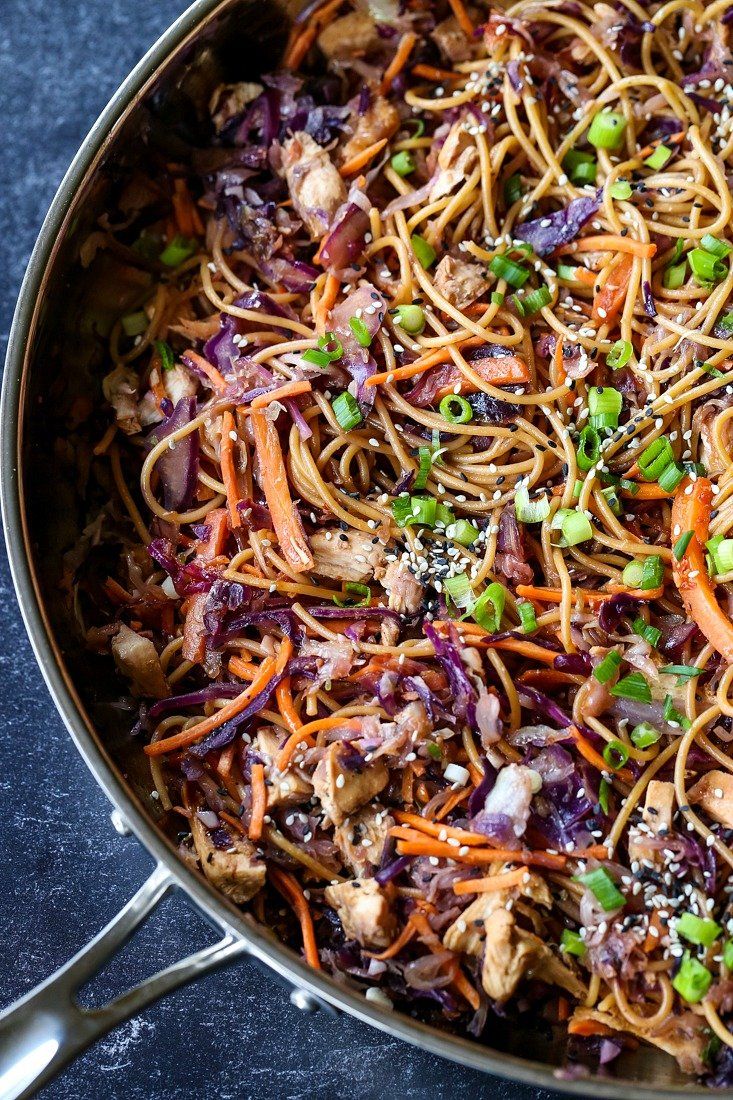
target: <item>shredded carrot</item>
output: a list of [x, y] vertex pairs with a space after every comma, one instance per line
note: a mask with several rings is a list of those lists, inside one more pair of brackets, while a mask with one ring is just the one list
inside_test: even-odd
[[231, 673], [244, 680], [251, 680], [255, 678], [258, 668], [253, 662], [244, 660], [236, 656], [231, 656], [228, 663], [228, 668]]
[[223, 555], [229, 533], [228, 518], [228, 509], [218, 508], [208, 512], [206, 516], [205, 525], [208, 530], [208, 537], [200, 544], [199, 557], [208, 562]]
[[511, 871], [487, 877], [462, 880], [454, 883], [453, 892], [458, 895], [486, 893], [505, 890], [520, 884], [528, 873], [525, 868], [519, 868]]
[[178, 178], [174, 180], [174, 190], [172, 198], [172, 203], [178, 229], [182, 235], [190, 238], [204, 235], [204, 227], [200, 216], [189, 190], [185, 180]]
[[652, 154], [656, 148], [663, 144], [667, 146], [680, 144], [686, 136], [686, 131], [683, 130], [673, 135], [667, 135], [663, 138], [658, 139], [652, 142], [640, 150], [636, 155], [637, 160], [646, 158]]
[[318, 25], [312, 25], [304, 28], [302, 32], [296, 37], [290, 46], [283, 60], [283, 68], [291, 70], [295, 70], [299, 68], [308, 52], [315, 42], [319, 32]]
[[416, 934], [416, 928], [411, 916], [407, 921], [399, 934], [393, 942], [384, 950], [377, 954], [365, 951], [364, 953], [367, 957], [382, 961], [392, 958], [399, 954], [406, 945], [413, 939]]
[[314, 733], [340, 727], [352, 728], [354, 724], [350, 719], [334, 716], [314, 721], [305, 725], [293, 732], [279, 752], [276, 762], [277, 770], [285, 771], [297, 747], [302, 743], [311, 746], [315, 744]]
[[581, 265], [579, 265], [574, 268], [574, 280], [584, 285], [593, 287], [595, 285], [598, 273]]
[[291, 873], [268, 864], [268, 875], [274, 886], [289, 903], [292, 907], [300, 923], [305, 959], [313, 969], [320, 970], [321, 967], [310, 908], [300, 885], [295, 877]]
[[249, 838], [254, 841], [259, 841], [262, 835], [267, 802], [267, 793], [265, 779], [264, 764], [256, 763], [251, 765], [251, 786], [252, 798], [250, 822], [248, 832]]
[[431, 65], [421, 63], [412, 67], [411, 71], [414, 76], [437, 83], [441, 83], [444, 81], [451, 81], [465, 79], [465, 74], [449, 70], [438, 68]]
[[672, 511], [671, 527], [673, 540], [692, 530], [693, 535], [684, 555], [679, 561], [673, 556], [673, 578], [689, 615], [712, 646], [729, 662], [733, 662], [733, 623], [717, 602], [714, 584], [709, 577], [705, 557], [705, 544], [708, 539], [712, 498], [712, 484], [708, 478], [699, 477], [692, 483], [686, 478], [677, 489]]
[[[569, 728], [569, 732], [572, 737], [579, 752], [585, 759], [600, 771], [605, 772], [609, 771], [609, 766], [606, 762], [603, 757], [583, 735], [579, 731], [576, 726], [572, 725]], [[633, 777], [631, 772], [626, 768], [618, 768], [613, 773], [625, 782], [629, 783], [633, 782]]]
[[303, 726], [294, 706], [291, 691], [291, 684], [290, 677], [286, 677], [278, 685], [275, 693], [280, 713], [291, 732], [295, 733]]
[[[394, 817], [401, 824], [390, 829], [391, 835], [399, 836], [405, 839], [414, 838], [414, 830], [442, 840], [453, 839], [472, 846], [486, 846], [486, 836], [451, 826], [438, 824], [430, 821], [420, 815], [402, 811], [395, 811]], [[400, 828], [404, 825], [408, 828]]]
[[322, 297], [320, 298], [315, 319], [316, 328], [319, 334], [324, 334], [327, 327], [327, 318], [335, 303], [340, 287], [340, 283], [337, 277], [329, 272], [327, 276]]
[[223, 413], [220, 452], [222, 479], [225, 486], [230, 525], [233, 531], [240, 527], [242, 522], [237, 505], [241, 498], [238, 483], [235, 459], [234, 455], [235, 441], [238, 437], [233, 413], [228, 410]]
[[562, 246], [556, 250], [556, 255], [565, 255], [593, 251], [612, 251], [650, 259], [656, 255], [657, 247], [655, 243], [638, 241], [630, 237], [624, 237], [612, 234], [600, 234], [583, 238]]
[[306, 379], [300, 379], [287, 382], [276, 389], [260, 395], [252, 400], [251, 409], [262, 409], [274, 401], [278, 400], [282, 400], [312, 391], [312, 384]]
[[565, 996], [559, 996], [557, 1004], [557, 1014], [559, 1022], [564, 1022], [569, 1018], [570, 1012], [570, 1002]]
[[[599, 603], [609, 599], [612, 595], [625, 594], [644, 601], [658, 598], [663, 594], [663, 589], [644, 590], [631, 588], [625, 585], [619, 585], [608, 583], [605, 591], [600, 591], [582, 588], [572, 588], [573, 598], [579, 597], [589, 603]], [[518, 596], [542, 603], [559, 603], [562, 597], [562, 589], [556, 588], [528, 585], [518, 585], [516, 591]]]
[[581, 1019], [570, 1020], [567, 1027], [568, 1033], [572, 1035], [589, 1036], [605, 1036], [613, 1034], [612, 1030], [605, 1025], [592, 1019]]
[[217, 771], [223, 776], [229, 776], [233, 765], [235, 755], [238, 749], [238, 743], [234, 741], [221, 752], [217, 766]]
[[384, 73], [379, 90], [382, 95], [386, 94], [390, 89], [393, 81], [399, 74], [406, 64], [412, 50], [417, 41], [417, 35], [412, 32], [406, 32], [402, 37], [392, 60]]
[[388, 138], [382, 138], [372, 144], [361, 150], [347, 161], [339, 168], [339, 172], [342, 177], [349, 177], [354, 175], [367, 165], [387, 144]]
[[233, 827], [236, 831], [242, 835], [246, 835], [246, 831], [241, 820], [234, 815], [220, 809], [219, 815], [226, 823]]
[[[448, 349], [439, 349], [412, 363], [388, 372], [378, 373], [367, 378], [365, 384], [374, 386], [387, 382], [400, 381], [423, 373], [433, 367], [447, 362], [451, 364], [441, 379], [436, 395], [436, 399], [454, 391], [455, 384], [461, 381], [461, 392], [473, 392], [475, 387], [464, 377], [453, 363]], [[518, 357], [512, 356], [491, 356], [472, 362], [471, 367], [482, 379], [492, 385], [499, 386], [518, 384], [526, 384], [531, 380], [526, 363]], [[482, 341], [476, 336], [462, 343], [461, 349], [480, 345]]]
[[[442, 953], [445, 949], [443, 943], [431, 927], [424, 913], [416, 912], [412, 914], [411, 919], [421, 937], [432, 953]], [[479, 995], [460, 969], [457, 958], [454, 963], [454, 971], [451, 986], [462, 995], [475, 1011], [479, 1008], [480, 1001]]]
[[227, 385], [223, 377], [217, 368], [192, 349], [189, 349], [183, 353], [182, 359], [188, 359], [211, 380], [216, 390], [224, 391]]
[[448, 0], [449, 5], [458, 23], [465, 33], [472, 39], [474, 34], [475, 29], [471, 20], [461, 0]]
[[445, 817], [458, 805], [469, 798], [472, 792], [470, 788], [453, 792], [446, 800], [446, 802], [440, 808], [435, 815], [435, 821], [441, 820]]
[[648, 954], [654, 951], [659, 945], [661, 936], [666, 933], [666, 929], [663, 925], [659, 916], [658, 910], [654, 909], [649, 920], [646, 936], [642, 946], [643, 951]]
[[579, 853], [572, 853], [568, 856], [561, 854], [556, 855], [540, 851], [509, 850], [472, 847], [456, 847], [426, 837], [419, 840], [397, 840], [397, 854], [432, 856], [451, 859], [457, 862], [473, 864], [481, 864], [497, 862], [514, 862], [530, 866], [534, 865], [548, 867], [555, 870], [562, 870], [568, 857], [579, 858]]
[[622, 497], [634, 500], [656, 500], [671, 499], [674, 495], [674, 493], [667, 492], [656, 483], [644, 482], [636, 482], [637, 487], [635, 492], [622, 489]]
[[250, 421], [252, 426], [263, 489], [280, 547], [287, 562], [296, 574], [313, 569], [313, 559], [299, 514], [291, 499], [286, 470], [277, 429], [261, 410], [252, 411]]
[[623, 257], [610, 274], [604, 285], [594, 298], [591, 316], [592, 320], [598, 325], [602, 324], [609, 325], [615, 320], [623, 305], [633, 266], [633, 257], [628, 255]]

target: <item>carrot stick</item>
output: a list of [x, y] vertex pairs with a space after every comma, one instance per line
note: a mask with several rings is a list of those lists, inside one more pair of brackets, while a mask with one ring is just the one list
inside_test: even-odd
[[579, 264], [574, 270], [574, 280], [584, 285], [594, 287], [598, 274], [598, 273]]
[[451, 81], [465, 79], [466, 74], [439, 68], [426, 64], [417, 64], [411, 68], [412, 75], [437, 83], [441, 83], [444, 81]]
[[291, 691], [291, 684], [290, 677], [286, 677], [278, 685], [275, 693], [280, 713], [289, 729], [293, 733], [297, 732], [303, 726], [294, 706]]
[[638, 482], [636, 491], [632, 492], [627, 490], [622, 490], [622, 496], [634, 500], [658, 500], [671, 499], [675, 494], [665, 491], [657, 483], [642, 482]]
[[712, 497], [712, 484], [708, 478], [699, 477], [692, 483], [686, 478], [677, 489], [672, 511], [672, 540], [691, 530], [693, 535], [685, 553], [679, 562], [673, 555], [673, 577], [688, 613], [713, 647], [729, 662], [733, 662], [733, 624], [717, 602], [714, 584], [708, 575], [705, 557], [705, 544], [708, 540]]
[[624, 237], [612, 234], [602, 234], [583, 238], [562, 246], [556, 250], [555, 255], [567, 255], [579, 252], [598, 251], [610, 251], [623, 253], [643, 258], [653, 258], [657, 250], [656, 244], [652, 242], [641, 242], [629, 237]]
[[633, 257], [626, 255], [612, 271], [603, 287], [594, 298], [591, 317], [598, 324], [602, 323], [609, 324], [615, 320], [622, 307], [631, 275], [633, 264]]
[[[525, 362], [514, 356], [497, 357], [487, 357], [470, 364], [473, 370], [490, 384], [498, 386], [517, 384], [526, 384], [529, 380], [529, 374]], [[387, 372], [378, 373], [367, 378], [365, 384], [375, 386], [385, 382], [400, 381], [423, 373], [432, 367], [453, 361], [447, 349], [440, 349], [410, 364]], [[471, 392], [474, 388], [455, 366], [453, 371], [447, 372], [444, 384], [435, 397], [453, 392], [454, 384], [460, 379], [463, 391]], [[466, 341], [461, 347], [475, 346], [481, 343], [480, 338], [475, 338], [470, 341]]]
[[448, 0], [451, 9], [459, 25], [470, 38], [473, 38], [475, 28], [461, 0]]
[[276, 762], [276, 766], [279, 771], [285, 771], [297, 746], [303, 742], [311, 746], [315, 744], [314, 733], [340, 727], [353, 728], [353, 720], [336, 716], [332, 716], [306, 724], [293, 732], [279, 752]]
[[402, 950], [414, 937], [416, 933], [416, 928], [410, 916], [399, 934], [389, 947], [380, 953], [376, 954], [365, 951], [364, 953], [367, 957], [382, 961], [392, 958], [399, 954]]
[[208, 512], [205, 519], [205, 525], [208, 529], [208, 536], [200, 545], [199, 556], [206, 561], [210, 561], [222, 555], [224, 550], [229, 533], [229, 528], [227, 520], [228, 510], [224, 508], [217, 508]]
[[251, 402], [251, 409], [262, 409], [274, 401], [296, 396], [313, 390], [311, 384], [307, 379], [289, 381], [276, 389], [260, 395]]
[[453, 792], [443, 805], [440, 808], [435, 815], [435, 820], [439, 821], [446, 817], [453, 809], [463, 801], [467, 800], [470, 796], [472, 792], [470, 788], [467, 788]]
[[438, 824], [430, 821], [420, 815], [402, 811], [394, 811], [395, 819], [401, 824], [390, 829], [391, 835], [399, 836], [405, 839], [417, 839], [414, 835], [415, 830], [444, 841], [449, 838], [459, 840], [464, 844], [486, 847], [486, 836], [451, 826]]
[[251, 785], [252, 797], [251, 814], [248, 835], [251, 840], [256, 841], [261, 839], [267, 802], [267, 793], [265, 781], [264, 766], [261, 762], [251, 765]]
[[318, 304], [315, 321], [317, 331], [321, 334], [325, 333], [327, 326], [327, 317], [335, 304], [340, 286], [339, 280], [336, 276], [329, 272], [326, 279], [323, 294]]
[[226, 389], [226, 383], [223, 377], [217, 368], [208, 362], [204, 357], [200, 355], [192, 349], [188, 349], [181, 357], [184, 361], [188, 359], [212, 381], [215, 389], [222, 391]]
[[505, 890], [520, 884], [528, 873], [523, 867], [515, 870], [488, 877], [463, 880], [454, 883], [453, 888], [454, 893], [458, 895], [486, 893]]
[[222, 417], [222, 429], [220, 445], [220, 454], [222, 478], [225, 487], [230, 526], [234, 530], [240, 527], [242, 522], [237, 505], [240, 498], [234, 454], [235, 437], [238, 439], [234, 417], [231, 411], [225, 411]]
[[257, 673], [257, 666], [251, 662], [247, 662], [236, 656], [232, 656], [229, 660], [228, 664], [228, 668], [231, 673], [237, 676], [241, 679], [250, 681], [254, 679]]
[[613, 1034], [612, 1030], [602, 1023], [588, 1019], [581, 1019], [579, 1020], [571, 1020], [568, 1024], [568, 1033], [573, 1035], [590, 1036], [605, 1036]]
[[406, 64], [410, 54], [417, 40], [417, 35], [412, 32], [406, 32], [402, 37], [395, 54], [392, 60], [385, 71], [381, 82], [379, 92], [383, 95], [390, 90], [393, 81], [402, 70]]
[[[590, 763], [599, 770], [603, 772], [607, 772], [611, 769], [602, 756], [580, 732], [575, 725], [569, 726], [569, 732], [580, 754]], [[620, 768], [613, 771], [620, 778], [625, 782], [629, 783], [633, 782], [633, 777], [631, 772], [626, 768]]]
[[[419, 934], [433, 954], [442, 953], [445, 949], [443, 943], [431, 927], [425, 915], [417, 912], [412, 914], [411, 919]], [[476, 1011], [481, 1001], [477, 992], [462, 972], [456, 959], [453, 979], [451, 983], [452, 987], [457, 990]]]
[[382, 138], [358, 152], [339, 168], [339, 174], [343, 177], [349, 177], [354, 175], [367, 165], [387, 144], [388, 138]]
[[303, 892], [296, 878], [290, 873], [277, 868], [270, 864], [268, 868], [268, 874], [274, 886], [289, 903], [292, 907], [300, 923], [305, 959], [312, 968], [320, 971], [321, 967], [310, 908]]
[[174, 182], [174, 192], [172, 198], [172, 203], [178, 228], [183, 236], [189, 237], [202, 236], [204, 232], [204, 227], [185, 180], [178, 178]]
[[304, 28], [302, 32], [295, 38], [290, 47], [283, 60], [283, 68], [293, 70], [298, 69], [302, 63], [305, 57], [317, 38], [319, 31], [318, 25], [312, 25]]
[[253, 429], [256, 450], [264, 492], [280, 547], [287, 562], [295, 572], [299, 573], [313, 569], [313, 559], [301, 520], [290, 495], [286, 470], [278, 434], [274, 425], [261, 410], [252, 411], [250, 420]]
[[[514, 862], [529, 866], [534, 865], [548, 867], [555, 870], [563, 870], [568, 856], [560, 854], [556, 855], [545, 852], [468, 847], [466, 852], [462, 846], [458, 848], [432, 839], [425, 838], [420, 840], [397, 840], [397, 854], [432, 856], [451, 859], [457, 862], [472, 864], [481, 864], [497, 862]], [[571, 853], [574, 859], [578, 853]]]

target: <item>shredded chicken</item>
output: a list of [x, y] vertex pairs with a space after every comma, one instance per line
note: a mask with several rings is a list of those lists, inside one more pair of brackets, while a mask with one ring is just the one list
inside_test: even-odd
[[388, 565], [381, 583], [388, 594], [388, 606], [401, 614], [416, 614], [421, 605], [423, 596], [423, 588], [413, 575], [404, 561], [398, 560]]
[[279, 772], [275, 766], [274, 761], [283, 739], [272, 727], [266, 727], [259, 731], [254, 743], [255, 750], [265, 765], [267, 784], [267, 806], [268, 810], [284, 805], [299, 805], [309, 800], [313, 792], [313, 785], [291, 764], [286, 774]]
[[492, 913], [501, 908], [505, 908], [508, 902], [515, 903], [518, 898], [525, 897], [534, 904], [549, 909], [552, 905], [552, 897], [545, 881], [538, 875], [528, 872], [521, 884], [506, 890], [499, 890], [479, 895], [463, 912], [459, 918], [447, 929], [443, 939], [444, 946], [452, 951], [477, 957], [481, 956], [485, 935], [485, 921]]
[[642, 819], [647, 828], [647, 832], [636, 829], [630, 829], [628, 847], [630, 860], [650, 859], [656, 862], [663, 862], [663, 853], [643, 842], [649, 831], [655, 835], [671, 830], [675, 804], [674, 783], [651, 779], [648, 785]]
[[399, 126], [400, 120], [399, 114], [394, 106], [381, 96], [375, 96], [364, 114], [354, 114], [351, 121], [353, 132], [342, 150], [341, 156], [344, 163], [360, 152], [383, 138], [390, 138]]
[[164, 674], [156, 648], [152, 641], [137, 633], [124, 624], [120, 624], [117, 634], [112, 638], [111, 645], [112, 654], [119, 669], [136, 687], [143, 695], [158, 698], [170, 696], [170, 690]]
[[456, 123], [451, 129], [437, 156], [437, 164], [438, 174], [431, 189], [429, 199], [431, 203], [450, 193], [460, 183], [464, 183], [478, 163], [478, 151], [474, 140], [461, 123]]
[[460, 309], [474, 302], [487, 289], [486, 268], [476, 263], [446, 255], [436, 267], [434, 283], [437, 290], [453, 305]]
[[386, 948], [396, 935], [396, 920], [385, 889], [381, 888], [374, 879], [368, 878], [328, 886], [325, 891], [325, 900], [336, 909], [347, 939], [355, 940], [367, 948], [378, 949]]
[[345, 820], [342, 825], [335, 828], [333, 838], [347, 864], [356, 875], [361, 878], [370, 876], [381, 864], [389, 829], [394, 825], [394, 819], [387, 810], [378, 805], [369, 805]]
[[577, 1007], [570, 1022], [576, 1025], [591, 1022], [600, 1024], [612, 1030], [634, 1034], [676, 1058], [681, 1069], [687, 1073], [700, 1073], [704, 1070], [703, 1052], [708, 1040], [704, 1017], [699, 1017], [688, 1011], [677, 1014], [671, 1014], [661, 1026], [654, 1029], [641, 1031], [633, 1028], [628, 1021], [612, 1012], [604, 1012], [583, 1007]]
[[378, 48], [381, 42], [374, 20], [367, 14], [360, 12], [352, 12], [331, 22], [318, 36], [318, 45], [328, 59], [344, 59], [356, 56], [362, 56]]
[[384, 557], [384, 544], [373, 535], [354, 530], [343, 532], [337, 527], [316, 530], [309, 538], [314, 561], [313, 572], [319, 576], [346, 582], [366, 583], [383, 576], [386, 563]]
[[484, 923], [485, 937], [484, 955], [482, 967], [482, 983], [488, 995], [499, 1002], [507, 1001], [515, 992], [521, 980], [526, 977], [533, 977], [560, 986], [578, 1000], [585, 995], [585, 988], [573, 972], [555, 956], [549, 947], [535, 934], [520, 928], [513, 913], [502, 907], [491, 913]]
[[504, 814], [512, 820], [516, 837], [523, 836], [529, 816], [532, 797], [541, 785], [541, 779], [537, 772], [524, 765], [511, 763], [500, 770], [495, 784], [485, 799], [484, 810], [485, 814]]
[[248, 104], [255, 100], [264, 90], [262, 85], [254, 82], [240, 82], [235, 84], [220, 85], [215, 89], [210, 102], [210, 109], [214, 126], [217, 133], [221, 132], [229, 122], [243, 114]]
[[688, 797], [689, 803], [698, 805], [715, 821], [728, 828], [733, 828], [733, 774], [719, 770], [711, 770], [699, 779], [697, 783], [688, 791]]
[[256, 860], [256, 849], [248, 839], [235, 833], [223, 824], [219, 825], [215, 831], [216, 838], [228, 842], [226, 847], [218, 847], [213, 838], [212, 833], [194, 813], [191, 819], [191, 831], [195, 848], [204, 874], [215, 887], [237, 904], [242, 904], [250, 900], [264, 885], [266, 877], [266, 865]]
[[335, 825], [341, 825], [350, 814], [364, 805], [387, 785], [389, 776], [387, 768], [383, 761], [379, 760], [364, 764], [362, 770], [353, 770], [342, 765], [344, 749], [341, 742], [334, 742], [329, 746], [314, 772], [313, 783], [316, 796], [320, 801], [324, 811]]
[[346, 198], [346, 188], [328, 153], [305, 132], [299, 131], [283, 143], [282, 154], [283, 170], [295, 210], [303, 221], [313, 240], [318, 240], [326, 233], [337, 210]]
[[138, 412], [138, 377], [134, 370], [119, 364], [112, 372], [105, 376], [102, 383], [104, 397], [113, 408], [118, 426], [127, 436], [136, 434], [141, 431], [141, 426]]
[[481, 43], [471, 39], [461, 27], [454, 15], [452, 15], [436, 25], [430, 36], [437, 46], [445, 60], [449, 63], [458, 63], [471, 60], [479, 55], [481, 50]]

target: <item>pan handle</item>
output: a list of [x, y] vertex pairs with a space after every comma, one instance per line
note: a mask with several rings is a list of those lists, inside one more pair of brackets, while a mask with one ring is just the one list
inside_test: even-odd
[[149, 878], [111, 922], [74, 957], [36, 988], [0, 1014], [0, 1100], [23, 1100], [53, 1078], [78, 1054], [114, 1027], [142, 1010], [159, 998], [204, 973], [247, 954], [249, 949], [243, 940], [228, 932], [219, 941], [162, 970], [101, 1008], [86, 1009], [79, 1005], [75, 995], [82, 985], [95, 975], [151, 914], [160, 901], [176, 886], [176, 881], [164, 865], [158, 864]]

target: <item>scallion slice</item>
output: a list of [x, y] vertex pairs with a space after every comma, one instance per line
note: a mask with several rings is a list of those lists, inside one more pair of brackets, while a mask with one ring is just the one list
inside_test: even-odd
[[678, 289], [683, 286], [686, 276], [687, 262], [685, 259], [683, 262], [666, 267], [663, 273], [662, 283], [665, 289]]
[[150, 323], [147, 314], [143, 311], [138, 311], [121, 317], [121, 326], [126, 336], [132, 338], [142, 334], [146, 331]]
[[499, 582], [492, 582], [487, 587], [476, 602], [471, 613], [475, 621], [484, 629], [491, 633], [495, 633], [499, 631], [504, 610], [506, 595], [504, 587]]
[[417, 234], [413, 234], [410, 239], [414, 254], [421, 266], [426, 270], [430, 268], [437, 258], [437, 254], [434, 248], [421, 236]]
[[324, 369], [330, 365], [331, 359], [327, 353], [318, 349], [307, 349], [302, 356], [303, 361], [310, 363]]
[[522, 485], [516, 492], [514, 501], [516, 518], [518, 522], [529, 524], [543, 522], [548, 516], [550, 512], [550, 503], [547, 497], [542, 496], [530, 501], [527, 485]]
[[616, 650], [610, 650], [592, 672], [594, 677], [601, 684], [607, 684], [618, 671], [622, 662], [621, 654]]
[[564, 515], [561, 528], [563, 536], [567, 545], [572, 546], [577, 545], [594, 537], [592, 526], [588, 518], [584, 512], [576, 510], [569, 510], [569, 514]]
[[344, 391], [335, 398], [331, 403], [332, 410], [339, 425], [344, 431], [349, 431], [361, 424], [362, 420], [362, 416], [357, 401], [349, 391]]
[[588, 394], [588, 404], [590, 416], [589, 424], [593, 428], [617, 428], [619, 417], [623, 404], [623, 398], [619, 391], [610, 387], [591, 387]]
[[695, 248], [687, 255], [693, 275], [698, 285], [706, 287], [722, 282], [728, 274], [728, 267], [717, 257], [701, 248]]
[[639, 671], [634, 671], [621, 679], [610, 689], [610, 693], [616, 697], [647, 703], [651, 703], [652, 697], [650, 687], [644, 676]]
[[648, 445], [638, 459], [638, 465], [645, 480], [656, 481], [660, 475], [669, 464], [674, 461], [674, 453], [670, 443], [666, 436], [661, 436]]
[[673, 549], [673, 555], [676, 561], [682, 560], [692, 539], [694, 532], [690, 530], [683, 533], [676, 542]]
[[349, 327], [360, 346], [367, 348], [371, 345], [372, 337], [366, 325], [362, 319], [356, 316], [349, 318]]
[[595, 183], [597, 172], [597, 160], [589, 153], [571, 148], [563, 159], [562, 166], [571, 182], [578, 185]]
[[652, 646], [656, 647], [662, 636], [662, 630], [649, 624], [643, 618], [639, 617], [634, 620], [633, 625], [634, 632], [640, 636]]
[[440, 401], [439, 408], [439, 412], [449, 423], [458, 424], [468, 423], [473, 419], [473, 409], [467, 400], [459, 395], [455, 394], [448, 394]]
[[685, 469], [675, 462], [672, 462], [667, 465], [658, 478], [659, 487], [666, 492], [673, 493], [677, 487], [686, 475]]
[[172, 370], [175, 364], [174, 354], [169, 344], [164, 341], [157, 340], [154, 343], [155, 350], [161, 361], [161, 366], [163, 371], [167, 371]]
[[515, 172], [505, 181], [504, 188], [504, 200], [507, 205], [512, 205], [521, 199], [523, 191], [521, 178], [519, 174]]
[[489, 269], [497, 278], [502, 279], [511, 286], [518, 289], [524, 286], [531, 273], [529, 268], [519, 264], [504, 255], [495, 255], [489, 263]]
[[406, 177], [415, 171], [416, 165], [414, 158], [410, 152], [406, 150], [402, 150], [394, 155], [390, 161], [391, 168], [401, 177]]
[[617, 200], [626, 200], [630, 198], [632, 194], [632, 187], [628, 180], [618, 179], [609, 188], [609, 193], [611, 197]]
[[161, 253], [159, 258], [160, 262], [169, 267], [174, 268], [178, 266], [195, 254], [199, 244], [194, 240], [178, 235], [172, 239], [166, 247]]
[[518, 601], [516, 607], [523, 633], [528, 634], [534, 633], [538, 628], [535, 609], [530, 601]]
[[722, 927], [710, 918], [702, 918], [690, 912], [684, 912], [677, 919], [675, 927], [678, 935], [695, 945], [710, 947], [722, 933]]
[[426, 447], [420, 447], [418, 452], [419, 464], [419, 468], [413, 483], [413, 489], [420, 491], [425, 488], [432, 465], [433, 454], [430, 448]]
[[397, 324], [406, 332], [412, 335], [419, 335], [424, 330], [426, 322], [425, 313], [421, 306], [413, 304], [404, 305], [398, 306], [395, 312]]
[[624, 367], [630, 360], [633, 353], [633, 348], [631, 342], [627, 340], [619, 339], [613, 345], [606, 358], [606, 363], [609, 368], [614, 370]]
[[465, 547], [473, 546], [480, 533], [480, 529], [466, 519], [460, 518], [446, 528], [446, 536], [454, 542]]
[[464, 610], [472, 606], [474, 602], [474, 598], [467, 573], [462, 573], [454, 576], [445, 578], [443, 584], [443, 588], [457, 608]]
[[710, 234], [705, 234], [700, 242], [700, 246], [707, 252], [713, 255], [719, 259], [723, 259], [733, 251], [733, 245]]
[[525, 317], [532, 316], [551, 302], [552, 296], [548, 287], [544, 285], [533, 290], [523, 298], [516, 294], [512, 295], [512, 301], [520, 317]]
[[659, 732], [648, 723], [640, 723], [630, 732], [630, 738], [633, 744], [638, 748], [642, 750], [650, 747], [658, 742], [661, 736]]
[[621, 113], [610, 111], [602, 111], [594, 116], [587, 134], [588, 142], [597, 148], [611, 150], [618, 148], [622, 141], [627, 124], [625, 117]]
[[664, 569], [663, 562], [660, 556], [656, 555], [646, 556], [643, 562], [640, 582], [639, 587], [643, 590], [649, 590], [658, 588], [663, 584], [664, 576]]
[[568, 929], [563, 929], [560, 947], [562, 952], [578, 957], [582, 957], [585, 955], [587, 948], [579, 933]]
[[607, 870], [603, 867], [599, 867], [580, 875], [576, 876], [576, 880], [585, 885], [591, 892], [605, 911], [611, 911], [622, 907], [626, 900]]
[[668, 664], [659, 669], [660, 673], [670, 675], [674, 675], [678, 677], [678, 683], [684, 683], [701, 675], [704, 670], [698, 666], [675, 664]]
[[333, 331], [328, 331], [318, 338], [318, 345], [319, 349], [328, 355], [330, 361], [336, 361], [342, 358], [343, 354], [343, 347]]
[[706, 995], [713, 980], [711, 972], [702, 964], [688, 953], [686, 953], [678, 971], [672, 981], [673, 987], [685, 1001], [692, 1004], [699, 1003]]
[[620, 741], [616, 740], [612, 740], [606, 744], [602, 753], [604, 761], [614, 770], [618, 770], [623, 767], [628, 762], [629, 754], [627, 747]]
[[658, 171], [665, 167], [673, 155], [673, 150], [663, 144], [659, 144], [650, 156], [645, 159], [644, 163], [653, 170]]

